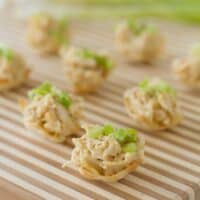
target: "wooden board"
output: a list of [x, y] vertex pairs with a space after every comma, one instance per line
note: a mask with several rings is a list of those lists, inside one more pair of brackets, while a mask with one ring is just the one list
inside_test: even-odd
[[63, 145], [55, 144], [45, 140], [36, 134], [25, 129], [22, 122], [22, 118], [17, 105], [17, 98], [25, 96], [27, 91], [34, 86], [45, 80], [51, 81], [56, 85], [64, 89], [68, 89], [63, 72], [61, 61], [55, 57], [49, 57], [43, 58], [38, 56], [32, 49], [28, 47], [24, 40], [25, 34], [25, 24], [12, 20], [7, 16], [2, 14], [0, 21], [0, 35], [1, 41], [7, 43], [18, 51], [23, 54], [32, 69], [30, 80], [19, 89], [1, 93], [0, 98], [0, 195], [1, 199], [46, 199], [50, 200], [67, 199], [76, 199], [83, 200], [90, 199], [103, 200], [107, 199], [114, 200], [128, 199], [141, 200], [152, 200], [156, 199], [163, 200], [199, 200], [200, 184], [200, 107], [199, 94], [194, 92], [188, 92], [183, 90], [178, 83], [173, 80], [170, 67], [172, 59], [177, 56], [183, 55], [192, 42], [198, 41], [200, 32], [200, 28], [160, 22], [157, 22], [167, 39], [167, 48], [165, 58], [154, 66], [127, 65], [114, 51], [112, 38], [113, 24], [111, 21], [83, 23], [74, 22], [71, 28], [72, 44], [80, 46], [87, 46], [95, 49], [104, 48], [111, 52], [117, 63], [117, 67], [115, 71], [112, 75], [95, 94], [92, 94], [85, 97], [85, 120], [94, 123], [100, 123], [110, 122], [121, 126], [132, 127], [132, 122], [126, 112], [122, 103], [122, 95], [125, 89], [134, 85], [145, 77], [159, 76], [171, 82], [179, 91], [179, 100], [184, 112], [184, 120], [180, 125], [170, 130], [161, 132], [160, 134], [148, 134], [142, 131], [146, 139], [147, 143], [145, 148], [146, 154], [146, 162], [133, 173], [117, 183], [113, 184], [104, 183], [86, 180], [80, 176], [78, 172], [71, 167], [66, 169], [61, 168], [62, 163], [69, 158], [72, 147], [68, 141]]

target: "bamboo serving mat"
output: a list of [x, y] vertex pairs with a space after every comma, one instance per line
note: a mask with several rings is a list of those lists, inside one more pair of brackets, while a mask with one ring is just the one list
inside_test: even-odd
[[30, 48], [26, 44], [24, 40], [25, 28], [24, 24], [10, 19], [4, 15], [0, 19], [0, 37], [2, 41], [8, 44], [24, 55], [32, 70], [31, 78], [21, 88], [6, 92], [0, 93], [0, 199], [5, 200], [36, 200], [41, 199], [56, 200], [61, 199], [70, 200], [74, 199], [83, 200], [89, 200], [91, 199], [102, 200], [108, 199], [113, 200], [131, 199], [129, 200], [190, 200], [200, 200], [200, 115], [200, 107], [199, 94], [183, 90], [172, 78], [170, 69], [171, 61], [176, 56], [183, 55], [192, 42], [198, 41], [200, 33], [200, 28], [173, 24], [157, 22], [167, 39], [167, 48], [165, 58], [154, 66], [142, 66], [138, 65], [130, 66], [123, 62], [116, 54], [113, 49], [112, 33], [113, 29], [111, 21], [107, 21], [103, 23], [99, 22], [82, 23], [74, 22], [71, 28], [72, 44], [80, 46], [87, 46], [95, 49], [104, 48], [110, 51], [117, 63], [117, 68], [111, 76], [96, 93], [85, 97], [85, 120], [92, 123], [96, 123], [100, 124], [108, 122], [121, 126], [132, 127], [132, 121], [127, 115], [122, 102], [122, 95], [125, 89], [133, 86], [145, 77], [159, 76], [167, 80], [179, 90], [178, 95], [180, 103], [184, 113], [184, 120], [180, 125], [167, 131], [163, 131], [159, 134], [149, 134], [142, 131], [146, 139], [146, 145], [145, 149], [146, 159], [145, 163], [136, 170], [136, 172], [129, 174], [125, 179], [113, 184], [93, 181], [89, 181], [81, 177], [77, 171], [72, 167], [64, 169], [60, 168], [65, 159], [69, 159], [72, 148], [70, 141], [63, 145], [51, 143], [38, 135], [25, 129], [22, 122], [22, 118], [17, 105], [17, 99], [25, 96], [28, 90], [45, 80], [49, 80], [62, 89], [68, 89], [63, 73], [61, 61], [55, 57], [40, 57]]

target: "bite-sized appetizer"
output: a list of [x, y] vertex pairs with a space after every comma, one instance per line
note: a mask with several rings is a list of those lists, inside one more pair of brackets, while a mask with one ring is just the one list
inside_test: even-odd
[[73, 138], [73, 142], [75, 146], [72, 152], [71, 160], [66, 162], [63, 167], [67, 166], [68, 164], [72, 164], [77, 167], [79, 171], [85, 178], [104, 181], [107, 182], [113, 182], [123, 178], [129, 173], [133, 171], [143, 162], [144, 158], [144, 146], [145, 142], [143, 137], [137, 133], [137, 131], [133, 129], [114, 128], [113, 126], [109, 125], [100, 126], [94, 125], [84, 125], [83, 127], [86, 132], [82, 137], [78, 138]]
[[127, 110], [129, 114], [132, 118], [137, 126], [144, 129], [151, 131], [161, 130], [169, 128], [174, 126], [180, 122], [182, 118], [182, 116], [177, 100], [175, 91], [169, 84], [162, 80], [154, 78], [150, 81], [146, 79], [137, 86], [127, 90], [124, 95], [124, 102]]
[[73, 88], [75, 92], [81, 93], [85, 93], [95, 91], [97, 87], [99, 87], [102, 83], [107, 77], [110, 73], [114, 66], [113, 61], [105, 54], [101, 53], [97, 53], [91, 50], [83, 48], [78, 48], [72, 47], [68, 49], [64, 49], [61, 51], [61, 55], [63, 59], [65, 72], [67, 79], [69, 83]]
[[61, 19], [56, 19], [49, 15], [45, 13], [40, 13], [32, 16], [30, 18], [28, 22], [28, 29], [27, 38], [30, 45], [34, 48], [41, 54], [56, 54], [60, 51], [61, 46], [66, 45], [68, 36], [68, 26], [65, 18]]
[[115, 41], [117, 50], [121, 53], [126, 60], [130, 62], [136, 62], [149, 63], [153, 61], [159, 57], [162, 53], [164, 48], [164, 39], [155, 26], [148, 24], [132, 21], [124, 21], [123, 23], [119, 24], [116, 30], [115, 37]]
[[4, 46], [1, 46], [0, 49], [0, 91], [12, 88], [14, 88], [25, 82], [28, 77], [29, 73], [30, 70], [28, 69], [26, 64], [23, 58], [18, 53], [14, 52], [15, 51]]
[[66, 138], [68, 136], [72, 134], [76, 134], [80, 129], [80, 122], [82, 111], [82, 105], [80, 99], [72, 96], [67, 93], [60, 90], [49, 83], [45, 82], [38, 87], [32, 90], [28, 94], [29, 98], [29, 102], [22, 100], [19, 102], [23, 112], [24, 118], [24, 123], [27, 128], [34, 130], [42, 134], [49, 139], [56, 142], [63, 142]]
[[174, 61], [173, 65], [173, 69], [176, 76], [178, 80], [179, 80], [185, 85], [195, 89], [200, 89], [200, 44], [197, 44], [193, 46], [189, 54], [186, 58], [181, 58]]

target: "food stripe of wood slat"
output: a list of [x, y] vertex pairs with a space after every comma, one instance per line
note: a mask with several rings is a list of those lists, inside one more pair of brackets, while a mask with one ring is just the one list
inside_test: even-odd
[[[45, 176], [40, 174], [35, 171], [31, 169], [29, 169], [20, 164], [13, 161], [3, 156], [0, 159], [0, 163], [9, 167], [14, 167], [14, 169], [32, 178], [33, 179], [37, 180], [50, 187], [49, 190], [50, 193], [51, 189], [52, 188], [53, 188], [60, 191], [60, 192], [64, 193], [70, 197], [72, 198], [73, 196], [79, 198], [77, 199], [90, 200], [93, 198], [90, 198], [78, 192], [77, 191], [67, 187], [53, 180], [52, 180]], [[1, 145], [2, 147], [2, 144]]]
[[0, 168], [0, 177], [1, 177], [27, 190], [38, 195], [44, 199], [48, 199], [47, 198], [54, 200], [61, 200], [61, 199], [55, 196], [50, 194], [50, 193], [40, 189], [40, 188], [37, 187], [23, 180], [18, 177], [15, 176], [10, 173], [5, 171]]
[[25, 200], [29, 199], [34, 200], [39, 200], [42, 198], [37, 195], [26, 190], [19, 186], [12, 183], [5, 179], [1, 178], [0, 179], [0, 193], [3, 198], [4, 196], [4, 199], [15, 200]]

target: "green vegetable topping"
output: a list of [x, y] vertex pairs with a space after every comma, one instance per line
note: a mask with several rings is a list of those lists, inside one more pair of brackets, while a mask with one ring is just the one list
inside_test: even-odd
[[113, 134], [114, 138], [120, 142], [121, 143], [130, 142], [134, 142], [138, 139], [137, 138], [136, 130], [132, 129], [125, 129], [119, 128], [121, 129], [117, 129]]
[[135, 129], [115, 128], [111, 125], [110, 124], [106, 124], [103, 126], [97, 126], [89, 127], [87, 133], [90, 138], [95, 139], [100, 139], [101, 137], [110, 135], [114, 137], [120, 144], [122, 147], [123, 152], [135, 152], [136, 150], [138, 135], [137, 137], [137, 132]]
[[115, 128], [111, 125], [109, 124], [105, 124], [103, 128], [103, 134], [106, 135], [112, 134], [115, 130]]
[[2, 45], [0, 47], [0, 56], [4, 57], [5, 58], [9, 61], [11, 61], [13, 59], [14, 55], [14, 54], [13, 50], [6, 47]]
[[63, 31], [67, 31], [66, 30], [68, 27], [68, 22], [66, 18], [67, 17], [64, 17], [58, 20], [58, 27], [61, 32]]
[[122, 150], [124, 153], [131, 152], [136, 152], [137, 151], [137, 147], [136, 143], [131, 142], [129, 143], [128, 143], [122, 146]]
[[68, 42], [68, 41], [64, 32], [59, 31], [61, 30], [56, 29], [54, 30], [50, 30], [49, 33], [53, 39], [54, 38], [57, 42], [59, 44], [67, 44]]
[[155, 82], [147, 80], [149, 79], [144, 79], [141, 83], [140, 81], [139, 87], [144, 91], [152, 95], [154, 95], [160, 93], [166, 93], [170, 94], [174, 96], [176, 96], [176, 92], [174, 88], [173, 88], [166, 82], [162, 80], [155, 81]]
[[81, 49], [78, 53], [78, 55], [82, 57], [82, 58], [89, 59], [94, 59], [97, 65], [104, 68], [106, 70], [111, 70], [113, 68], [113, 64], [112, 60], [111, 60], [105, 56], [104, 55], [100, 55], [88, 49], [84, 48], [85, 49]]
[[68, 43], [68, 41], [67, 37], [66, 32], [68, 28], [68, 23], [66, 19], [67, 18], [62, 18], [58, 20], [56, 25], [52, 27], [51, 28], [49, 31], [49, 35], [53, 38], [60, 44], [64, 45]]
[[139, 35], [144, 32], [149, 32], [153, 33], [156, 32], [156, 27], [150, 24], [147, 25], [147, 24], [142, 23], [131, 20], [130, 20], [127, 22], [130, 29], [131, 29], [134, 34]]
[[52, 95], [57, 101], [65, 107], [67, 108], [69, 107], [71, 103], [71, 99], [67, 93], [60, 90], [54, 86], [50, 83], [49, 82], [45, 82], [38, 87], [32, 90], [28, 93], [28, 95], [30, 99], [34, 99], [34, 97], [39, 96], [44, 96], [48, 94]]
[[94, 126], [96, 127], [90, 127], [88, 131], [88, 135], [90, 138], [97, 139], [103, 136], [103, 128], [98, 126]]

